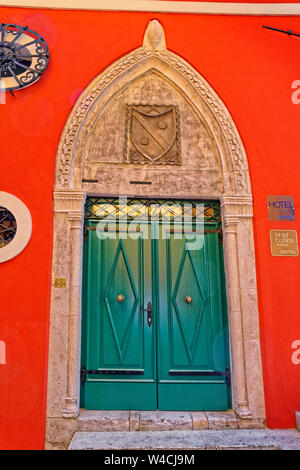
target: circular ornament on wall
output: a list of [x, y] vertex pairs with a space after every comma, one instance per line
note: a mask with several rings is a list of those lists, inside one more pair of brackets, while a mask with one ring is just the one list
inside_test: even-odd
[[11, 194], [0, 191], [0, 263], [10, 260], [19, 254], [27, 245], [30, 239], [32, 231], [32, 221], [30, 212], [23, 202], [19, 199]]
[[46, 41], [37, 33], [28, 28], [12, 24], [0, 24], [0, 90], [5, 91], [11, 91], [24, 88], [36, 82], [47, 68], [49, 60], [49, 50]]

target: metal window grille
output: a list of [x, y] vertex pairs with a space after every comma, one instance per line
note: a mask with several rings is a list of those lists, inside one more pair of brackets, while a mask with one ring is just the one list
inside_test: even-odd
[[193, 222], [200, 220], [212, 223], [221, 223], [221, 214], [219, 201], [207, 200], [203, 201], [199, 200], [153, 199], [141, 198], [106, 198], [88, 197], [85, 208], [85, 220], [105, 220], [113, 219], [117, 221], [124, 221], [122, 220], [133, 221], [138, 217], [141, 220], [157, 220], [162, 221], [166, 220], [174, 222], [187, 218]]

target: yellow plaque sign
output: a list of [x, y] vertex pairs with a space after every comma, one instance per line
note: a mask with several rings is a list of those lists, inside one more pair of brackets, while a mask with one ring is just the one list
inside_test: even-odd
[[270, 230], [271, 252], [272, 256], [298, 256], [299, 252], [298, 247], [297, 233], [296, 230]]
[[54, 287], [57, 288], [66, 288], [67, 286], [67, 279], [65, 278], [55, 278], [54, 281]]

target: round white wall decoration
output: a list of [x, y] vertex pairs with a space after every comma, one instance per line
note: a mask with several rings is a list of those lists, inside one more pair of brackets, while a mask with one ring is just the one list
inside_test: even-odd
[[7, 261], [13, 258], [23, 251], [30, 239], [32, 231], [32, 220], [30, 212], [24, 203], [14, 195], [0, 191], [0, 263]]

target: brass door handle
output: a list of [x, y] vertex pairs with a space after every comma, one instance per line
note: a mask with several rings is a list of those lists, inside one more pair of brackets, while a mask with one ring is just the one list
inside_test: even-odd
[[117, 301], [121, 303], [123, 303], [125, 298], [124, 295], [120, 294], [118, 294], [117, 297]]
[[192, 298], [190, 296], [186, 296], [185, 298], [185, 302], [189, 304], [192, 303]]

